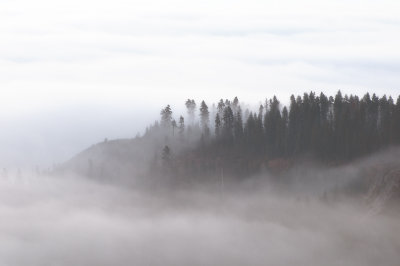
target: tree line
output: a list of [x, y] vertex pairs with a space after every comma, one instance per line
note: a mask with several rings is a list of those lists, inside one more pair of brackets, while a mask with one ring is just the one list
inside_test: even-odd
[[[203, 100], [198, 108], [194, 99], [188, 99], [185, 103], [187, 110], [188, 127], [185, 126], [185, 118], [181, 115], [177, 123], [173, 118], [171, 107], [167, 106], [161, 110], [161, 121], [148, 129], [146, 134], [152, 131], [161, 129], [183, 140], [187, 134], [198, 132], [201, 138], [195, 150], [197, 160], [203, 158], [208, 160], [235, 158], [239, 160], [253, 160], [258, 157], [264, 160], [272, 160], [278, 158], [292, 158], [306, 154], [313, 155], [321, 160], [343, 162], [368, 154], [388, 146], [400, 144], [400, 96], [395, 100], [391, 97], [366, 94], [361, 98], [355, 95], [343, 95], [339, 90], [335, 96], [326, 96], [323, 92], [318, 95], [313, 92], [305, 93], [301, 96], [291, 95], [289, 106], [283, 106], [276, 96], [264, 101], [257, 110], [243, 110], [237, 96], [232, 100], [221, 100], [210, 108]], [[200, 119], [196, 120], [196, 113], [198, 109]]]

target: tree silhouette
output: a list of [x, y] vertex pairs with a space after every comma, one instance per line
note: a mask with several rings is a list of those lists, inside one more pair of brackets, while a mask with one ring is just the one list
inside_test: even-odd
[[208, 107], [204, 101], [201, 102], [200, 111], [200, 121], [203, 132], [206, 137], [210, 136], [209, 135], [209, 114]]
[[[312, 156], [318, 160], [330, 163], [342, 163], [392, 145], [400, 145], [400, 96], [395, 100], [390, 96], [383, 95], [379, 97], [375, 94], [366, 93], [363, 97], [343, 94], [340, 90], [333, 96], [328, 96], [323, 93], [317, 94], [313, 91], [296, 96], [291, 94], [289, 106], [282, 106], [278, 98], [274, 96], [263, 103], [253, 112], [247, 109], [243, 114], [241, 105], [236, 96], [232, 102], [220, 99], [216, 106], [213, 119], [215, 136], [209, 135], [210, 123], [210, 115], [207, 104], [202, 100], [199, 110], [200, 123], [191, 126], [192, 135], [199, 138], [198, 147], [191, 151], [190, 155], [175, 161], [180, 162], [188, 172], [203, 174], [200, 169], [207, 169], [207, 173], [211, 173], [223, 165], [227, 172], [231, 170], [233, 175], [246, 175], [257, 171], [275, 159], [291, 161], [303, 155]], [[160, 130], [167, 125], [172, 126], [173, 133], [176, 126], [181, 140], [185, 130], [184, 120], [181, 115], [177, 126], [172, 119], [172, 112], [169, 105], [161, 111], [161, 121], [160, 126], [156, 123], [147, 129], [145, 135], [152, 131]], [[163, 148], [163, 162], [170, 161], [170, 147]], [[194, 100], [187, 100], [188, 113], [195, 104]]]
[[192, 125], [194, 124], [195, 118], [196, 104], [194, 100], [192, 99], [188, 99], [185, 104], [187, 109], [188, 115], [189, 120]]
[[178, 129], [179, 133], [180, 140], [181, 138], [182, 140], [184, 136], [185, 126], [184, 117], [182, 116], [180, 116]]
[[160, 113], [161, 117], [161, 126], [164, 128], [169, 128], [171, 126], [172, 118], [172, 111], [170, 105], [168, 105], [163, 109], [162, 109]]
[[219, 113], [216, 114], [215, 123], [215, 135], [218, 139], [220, 137], [221, 131], [221, 121]]

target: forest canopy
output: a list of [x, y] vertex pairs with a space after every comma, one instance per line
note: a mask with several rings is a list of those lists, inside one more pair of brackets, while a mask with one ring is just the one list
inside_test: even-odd
[[[145, 136], [151, 135], [155, 132], [163, 132], [166, 136], [166, 141], [170, 137], [179, 139], [183, 142], [196, 134], [199, 138], [198, 145], [192, 150], [177, 156], [174, 168], [178, 168], [182, 165], [200, 164], [202, 169], [217, 169], [216, 164], [237, 165], [237, 171], [244, 175], [255, 171], [263, 162], [278, 159], [290, 159], [299, 157], [306, 154], [325, 162], [342, 163], [366, 155], [386, 147], [400, 144], [400, 96], [395, 100], [391, 97], [366, 94], [361, 98], [355, 95], [343, 95], [339, 90], [335, 96], [327, 96], [323, 93], [317, 95], [313, 92], [305, 93], [301, 96], [290, 96], [290, 106], [283, 106], [278, 98], [274, 96], [270, 99], [265, 99], [256, 111], [247, 108], [243, 111], [241, 104], [236, 96], [232, 101], [222, 99], [210, 107], [203, 100], [198, 109], [198, 119], [196, 119], [197, 106], [195, 100], [191, 99], [186, 100], [188, 126], [185, 122], [183, 115], [179, 116], [179, 125], [172, 116], [173, 112], [169, 104], [161, 112], [161, 122], [157, 122], [146, 130]], [[253, 168], [252, 164], [258, 165]]]

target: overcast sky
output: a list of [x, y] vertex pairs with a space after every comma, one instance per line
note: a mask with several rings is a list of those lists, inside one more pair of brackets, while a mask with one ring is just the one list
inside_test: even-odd
[[400, 91], [400, 2], [384, 0], [288, 1], [234, 1], [187, 1], [123, 1], [79, 0], [57, 1], [1, 0], [0, 5], [0, 138], [0, 160], [6, 165], [26, 161], [43, 164], [62, 161], [89, 145], [105, 138], [132, 137], [157, 116], [160, 108], [168, 102], [178, 108], [187, 97], [208, 101], [236, 96], [249, 103], [256, 103], [261, 99], [275, 94], [285, 102], [290, 94], [313, 90], [334, 94], [339, 88], [345, 93], [363, 94], [368, 91], [384, 94], [398, 95]]

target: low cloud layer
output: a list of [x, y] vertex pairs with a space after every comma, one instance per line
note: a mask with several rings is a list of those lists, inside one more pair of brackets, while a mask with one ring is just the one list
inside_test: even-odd
[[0, 264], [9, 266], [70, 265], [84, 266], [97, 265], [298, 265], [398, 265], [400, 244], [398, 217], [382, 215], [370, 216], [364, 207], [349, 203], [328, 205], [313, 198], [303, 199], [287, 196], [277, 196], [274, 191], [259, 189], [250, 193], [240, 193], [225, 191], [224, 196], [212, 189], [207, 192], [194, 192], [176, 191], [172, 194], [156, 193], [149, 194], [115, 186], [102, 185], [79, 179], [47, 178], [19, 178], [10, 177], [0, 180]]

